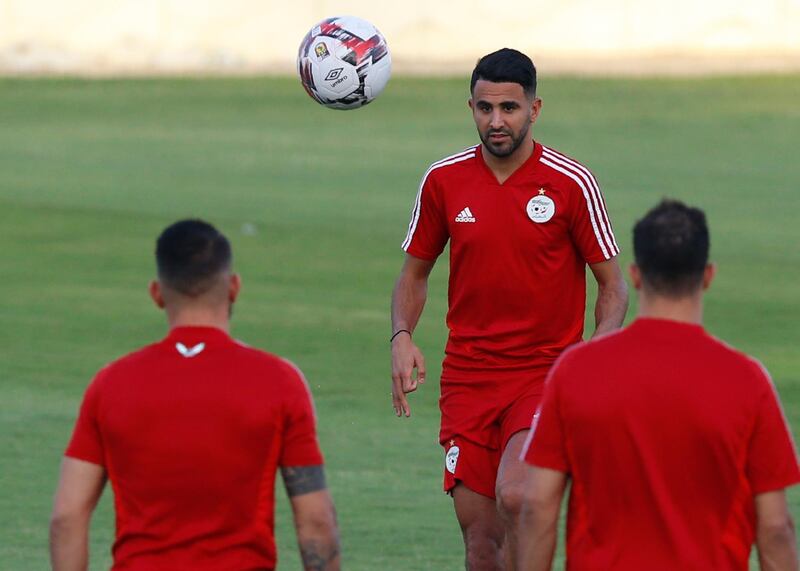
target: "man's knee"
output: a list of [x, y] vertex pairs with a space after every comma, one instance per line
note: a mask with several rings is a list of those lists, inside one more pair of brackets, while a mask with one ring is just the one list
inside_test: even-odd
[[471, 571], [498, 571], [503, 569], [503, 533], [497, 526], [481, 522], [475, 522], [462, 529], [465, 547], [466, 570]]
[[504, 521], [518, 521], [522, 509], [524, 493], [524, 484], [520, 482], [498, 483], [496, 491], [497, 505], [497, 509]]

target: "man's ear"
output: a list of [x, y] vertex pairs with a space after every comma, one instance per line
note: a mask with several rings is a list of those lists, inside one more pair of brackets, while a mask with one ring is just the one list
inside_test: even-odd
[[152, 280], [149, 285], [148, 291], [151, 298], [157, 307], [164, 310], [165, 305], [162, 292], [161, 286], [159, 280]]
[[531, 123], [535, 123], [537, 119], [540, 114], [542, 106], [542, 99], [535, 96], [531, 104], [531, 110], [530, 117]]
[[628, 269], [631, 282], [635, 290], [641, 289], [642, 282], [642, 278], [641, 271], [635, 263], [631, 263]]
[[704, 291], [709, 288], [716, 275], [717, 268], [715, 263], [708, 263], [705, 268], [703, 273], [703, 277], [702, 286]]
[[230, 275], [229, 287], [229, 291], [228, 295], [230, 303], [235, 303], [241, 289], [241, 279], [240, 274], [234, 273]]

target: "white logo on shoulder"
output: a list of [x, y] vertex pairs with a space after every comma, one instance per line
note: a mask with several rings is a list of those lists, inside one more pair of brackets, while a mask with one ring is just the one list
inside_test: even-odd
[[526, 209], [528, 217], [535, 223], [544, 223], [548, 221], [554, 216], [556, 209], [554, 201], [549, 197], [545, 195], [546, 190], [540, 187], [538, 195], [530, 199], [527, 205]]
[[469, 207], [465, 207], [455, 218], [455, 222], [468, 223], [475, 223], [476, 219], [471, 211]]
[[194, 357], [203, 351], [205, 347], [205, 343], [200, 343], [188, 349], [183, 343], [178, 342], [175, 346], [177, 350], [182, 356], [186, 358], [190, 358]]
[[449, 448], [446, 454], [445, 462], [446, 468], [451, 474], [455, 474], [458, 459], [460, 451], [459, 446], [453, 446]]

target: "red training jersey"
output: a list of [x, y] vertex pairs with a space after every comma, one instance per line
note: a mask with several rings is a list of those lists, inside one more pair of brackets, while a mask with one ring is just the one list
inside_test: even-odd
[[323, 461], [316, 439], [313, 405], [308, 387], [299, 370], [287, 361], [236, 342], [221, 330], [208, 327], [182, 327], [173, 329], [164, 340], [133, 353], [103, 368], [88, 387], [66, 455], [105, 467], [114, 491], [116, 515], [116, 538], [113, 548], [114, 570], [262, 570], [275, 568], [276, 554], [273, 534], [275, 473], [278, 466], [321, 465]]
[[626, 329], [567, 350], [551, 370], [541, 408], [523, 457], [531, 464], [572, 474], [567, 527], [567, 568], [607, 570], [746, 570], [755, 532], [754, 495], [787, 487], [800, 481], [796, 452], [773, 385], [762, 365], [707, 334], [701, 326], [666, 320], [639, 318]]
[[501, 185], [484, 161], [480, 145], [434, 163], [423, 176], [403, 248], [409, 255], [428, 260], [436, 259], [450, 240], [449, 312], [446, 319], [450, 332], [446, 350], [443, 377], [466, 380], [506, 373], [520, 373], [554, 361], [563, 349], [582, 339], [585, 305], [585, 264], [608, 260], [619, 253], [600, 189], [593, 175], [581, 164], [536, 142], [531, 157]]

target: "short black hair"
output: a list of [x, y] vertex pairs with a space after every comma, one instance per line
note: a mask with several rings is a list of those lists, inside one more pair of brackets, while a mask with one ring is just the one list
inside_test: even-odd
[[710, 240], [705, 214], [701, 209], [688, 206], [677, 200], [665, 199], [636, 223], [633, 231], [634, 253], [636, 264], [640, 269], [644, 283], [655, 293], [671, 297], [681, 297], [694, 293], [701, 285], [704, 271], [708, 263]]
[[516, 83], [521, 85], [526, 95], [535, 98], [537, 86], [537, 72], [532, 60], [526, 55], [514, 49], [508, 48], [503, 48], [479, 59], [472, 73], [470, 85], [470, 93], [473, 93], [478, 79], [498, 83]]
[[203, 294], [211, 288], [220, 274], [231, 269], [232, 253], [230, 244], [226, 237], [210, 224], [201, 220], [188, 219], [176, 222], [165, 229], [157, 239], [156, 248], [156, 260], [159, 279], [168, 287], [188, 296], [194, 297]]

